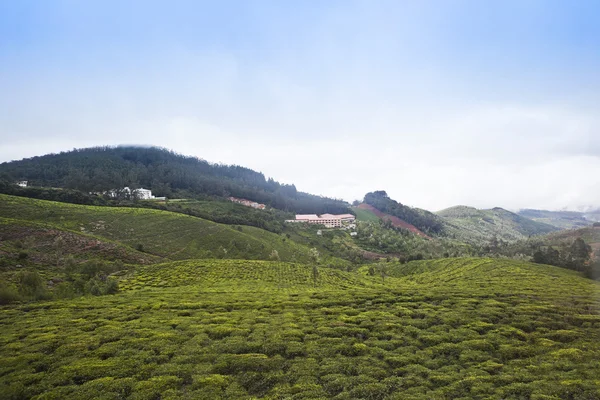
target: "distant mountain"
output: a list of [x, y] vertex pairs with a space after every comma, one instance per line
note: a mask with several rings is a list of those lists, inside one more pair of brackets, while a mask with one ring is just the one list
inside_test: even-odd
[[575, 211], [553, 211], [529, 209], [523, 209], [518, 212], [519, 215], [532, 220], [545, 223], [563, 229], [575, 229], [591, 225], [595, 221], [600, 221], [600, 210], [586, 213]]
[[480, 210], [472, 207], [464, 206], [456, 206], [435, 213], [444, 220], [446, 234], [458, 240], [473, 244], [483, 244], [490, 241], [491, 238], [495, 237], [507, 242], [513, 242], [533, 235], [546, 234], [560, 229], [556, 226], [532, 220], [498, 207], [486, 210]]
[[593, 222], [600, 222], [600, 209], [595, 209], [597, 210], [586, 212], [584, 213], [584, 217], [588, 220], [592, 221]]
[[252, 200], [278, 209], [300, 213], [349, 213], [349, 204], [343, 201], [309, 194], [298, 191], [294, 185], [281, 184], [270, 178], [266, 179], [263, 174], [241, 166], [233, 165], [214, 164], [198, 158], [184, 156], [165, 149], [153, 147], [121, 147], [98, 147], [69, 151], [0, 164], [0, 181], [13, 183], [22, 180], [27, 180], [29, 185], [38, 186], [75, 189], [85, 192], [100, 192], [127, 186], [133, 188], [143, 187], [152, 190], [156, 196], [195, 198], [218, 197], [223, 198], [231, 196]]

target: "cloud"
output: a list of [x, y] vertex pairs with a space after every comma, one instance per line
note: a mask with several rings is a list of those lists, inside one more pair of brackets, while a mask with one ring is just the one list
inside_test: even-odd
[[[224, 7], [181, 10], [143, 8], [143, 18], [111, 18], [109, 3], [101, 14], [103, 22], [86, 23], [98, 10], [50, 7], [25, 24], [29, 37], [0, 56], [0, 161], [95, 145], [131, 143], [158, 145], [215, 162], [233, 163], [250, 167], [305, 191], [350, 200], [361, 198], [368, 191], [383, 189], [402, 203], [435, 210], [454, 205], [554, 208], [598, 205], [600, 179], [591, 172], [599, 170], [600, 122], [597, 112], [600, 83], [593, 67], [599, 65], [564, 22], [561, 11], [545, 7], [542, 14], [535, 4], [518, 9], [520, 17], [515, 22], [510, 4], [498, 12], [469, 7], [449, 7], [427, 3], [407, 6], [396, 2], [357, 2], [330, 2], [316, 8], [297, 9], [259, 2], [244, 6], [244, 17], [230, 18]], [[546, 22], [557, 26], [550, 42], [544, 42]], [[161, 12], [156, 27], [152, 31], [145, 20]], [[487, 29], [485, 21], [493, 16], [493, 29]], [[517, 23], [519, 35], [507, 34]], [[123, 35], [106, 32], [107, 26]], [[539, 50], [551, 48], [556, 54]]]

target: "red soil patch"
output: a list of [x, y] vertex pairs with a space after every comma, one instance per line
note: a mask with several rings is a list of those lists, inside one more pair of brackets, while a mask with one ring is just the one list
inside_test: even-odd
[[393, 226], [409, 230], [410, 231], [415, 234], [428, 239], [432, 239], [413, 225], [408, 223], [400, 218], [384, 213], [372, 206], [366, 203], [362, 203], [357, 207], [359, 208], [371, 211], [380, 218], [384, 220], [390, 220]]

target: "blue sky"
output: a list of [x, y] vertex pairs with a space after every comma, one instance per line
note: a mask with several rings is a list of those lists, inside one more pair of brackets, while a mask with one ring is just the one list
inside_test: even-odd
[[310, 192], [351, 200], [381, 188], [401, 202], [434, 210], [458, 204], [486, 207], [573, 209], [600, 204], [600, 2], [594, 1], [176, 1], [0, 1], [0, 162], [80, 147], [110, 144], [153, 144], [212, 161], [245, 165]]

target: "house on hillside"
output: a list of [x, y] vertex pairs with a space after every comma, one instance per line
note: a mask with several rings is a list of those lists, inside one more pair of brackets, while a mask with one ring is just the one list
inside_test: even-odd
[[257, 209], [262, 209], [263, 211], [266, 207], [264, 204], [258, 203], [250, 200], [232, 197], [229, 197], [229, 200], [233, 202]]
[[16, 186], [17, 185], [21, 187], [27, 187], [28, 185], [28, 181], [24, 180], [25, 181], [20, 181], [16, 182]]
[[131, 190], [128, 186], [119, 191], [115, 189], [103, 193], [112, 198], [116, 198], [120, 195], [127, 197], [125, 198], [134, 197], [141, 200], [152, 200], [150, 199], [158, 200], [162, 200], [167, 199], [163, 197], [161, 198], [157, 198], [152, 195], [152, 191], [149, 189], [140, 188]]
[[139, 199], [144, 200], [148, 199], [152, 199], [155, 197], [152, 195], [152, 191], [149, 189], [140, 188], [138, 189], [133, 190], [134, 195]]

